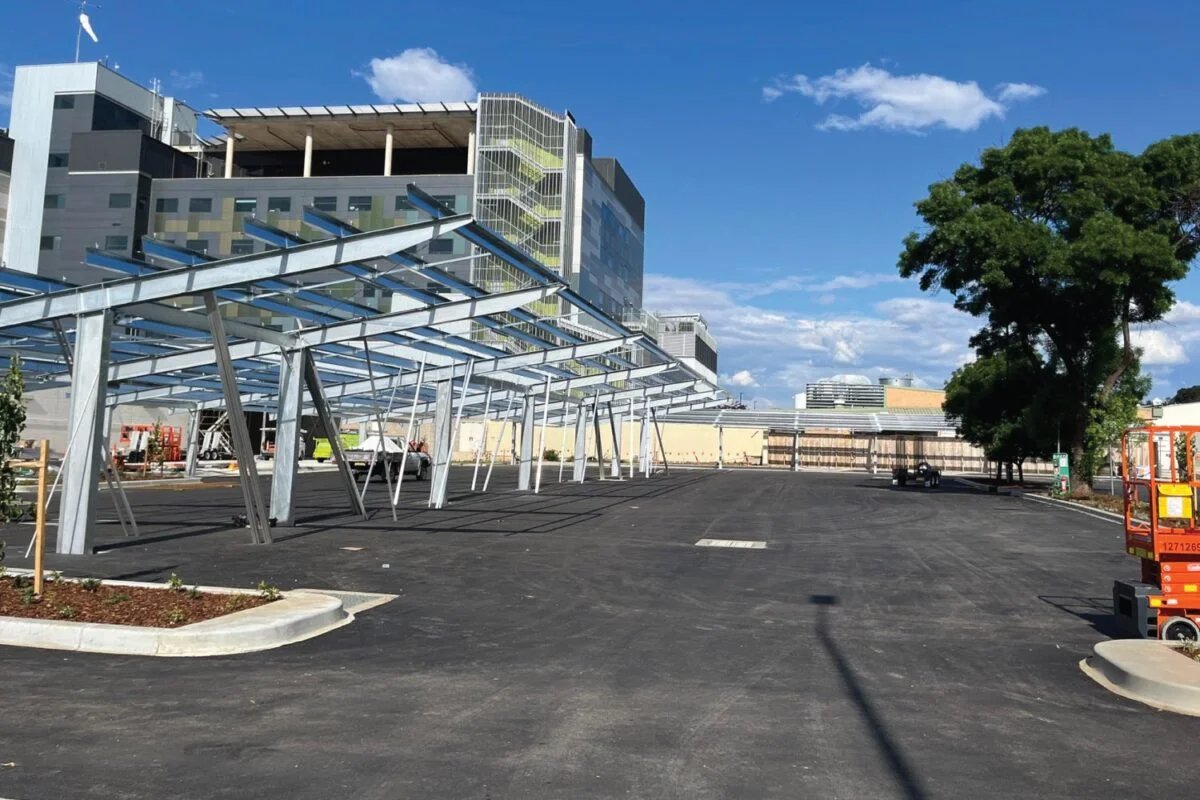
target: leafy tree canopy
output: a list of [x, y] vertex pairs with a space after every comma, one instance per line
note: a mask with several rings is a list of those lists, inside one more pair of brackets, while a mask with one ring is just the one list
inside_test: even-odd
[[1196, 385], [1190, 387], [1180, 388], [1168, 402], [1169, 404], [1184, 403], [1200, 402], [1200, 385]]
[[1175, 301], [1171, 283], [1183, 278], [1200, 247], [1200, 135], [1178, 136], [1154, 144], [1137, 156], [1117, 150], [1107, 135], [1093, 137], [1075, 128], [1056, 132], [1043, 128], [1018, 130], [1006, 146], [984, 150], [978, 165], [964, 163], [951, 179], [936, 183], [916, 206], [927, 230], [907, 236], [899, 263], [900, 275], [919, 278], [922, 289], [950, 291], [956, 307], [987, 321], [972, 343], [984, 355], [1014, 338], [1025, 343], [1046, 368], [1061, 402], [1052, 403], [1071, 453], [1076, 485], [1086, 481], [1087, 439], [1095, 408], [1104, 408], [1126, 372], [1136, 368], [1137, 354], [1130, 337], [1131, 326], [1160, 319]]

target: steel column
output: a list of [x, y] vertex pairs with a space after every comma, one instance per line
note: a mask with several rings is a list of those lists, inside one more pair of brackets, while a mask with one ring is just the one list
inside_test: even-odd
[[611, 432], [613, 443], [613, 449], [610, 467], [610, 475], [613, 479], [621, 480], [621, 463], [620, 438], [622, 421], [620, 413], [614, 413], [612, 403], [608, 403], [607, 406]]
[[205, 292], [204, 299], [214, 345], [216, 361], [228, 412], [230, 430], [234, 441], [234, 455], [238, 467], [246, 508], [247, 525], [250, 529], [252, 543], [261, 544], [271, 543], [270, 524], [263, 501], [249, 433], [241, 401], [237, 378], [229, 352], [220, 309], [215, 296], [212, 292]]
[[718, 428], [718, 442], [717, 465], [718, 470], [724, 469], [724, 428], [720, 426]]
[[519, 459], [518, 490], [525, 491], [532, 489], [532, 474], [535, 425], [536, 395], [531, 393], [526, 395], [522, 416]]
[[592, 403], [593, 416], [592, 417], [595, 441], [597, 463], [598, 465], [598, 480], [605, 481], [605, 475], [601, 431], [599, 412], [600, 403]]
[[451, 443], [453, 408], [453, 379], [445, 379], [436, 384], [436, 404], [433, 435], [434, 447], [429, 505], [441, 509], [445, 499], [445, 486], [444, 473], [448, 471], [451, 457]]
[[203, 413], [198, 409], [193, 409], [190, 413], [190, 422], [184, 474], [188, 477], [195, 477], [196, 473], [200, 432], [200, 420]]
[[651, 440], [651, 428], [649, 400], [647, 398], [641, 422], [640, 455], [641, 465], [644, 477], [648, 478], [650, 475], [650, 452], [652, 447]]
[[587, 416], [585, 408], [579, 407], [576, 413], [575, 428], [575, 435], [573, 480], [580, 483], [584, 482], [586, 474], [587, 460]]
[[294, 525], [295, 510], [293, 500], [299, 458], [300, 426], [302, 418], [304, 369], [304, 354], [302, 349], [281, 353], [280, 367], [279, 396], [277, 408], [274, 465], [271, 488], [270, 515], [281, 527]]
[[69, 421], [69, 441], [62, 465], [63, 489], [60, 504], [57, 552], [61, 554], [83, 555], [89, 551], [96, 510], [95, 505], [98, 489], [96, 470], [101, 442], [108, 436], [103, 431], [112, 313], [107, 311], [79, 316], [76, 323], [76, 356], [72, 373]]
[[792, 472], [799, 472], [799, 431], [793, 431], [792, 463]]
[[669, 474], [669, 462], [665, 448], [661, 430], [654, 409], [651, 409], [651, 416], [658, 442], [660, 451], [662, 455], [663, 470], [664, 474]]
[[312, 404], [317, 413], [322, 428], [326, 433], [331, 449], [331, 456], [338, 468], [339, 474], [351, 505], [351, 510], [366, 519], [367, 514], [359, 497], [353, 475], [346, 461], [339, 430], [330, 411], [324, 389], [310, 350], [303, 350], [304, 381], [307, 387]]

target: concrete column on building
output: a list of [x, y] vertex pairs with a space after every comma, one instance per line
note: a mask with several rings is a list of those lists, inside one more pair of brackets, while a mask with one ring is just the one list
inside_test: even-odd
[[109, 351], [112, 312], [107, 310], [77, 317], [75, 358], [72, 376], [67, 446], [62, 465], [63, 485], [56, 551], [61, 554], [83, 555], [88, 553], [95, 519], [98, 484], [96, 479], [100, 445], [106, 435], [103, 431], [105, 402], [109, 365]]
[[274, 467], [271, 488], [270, 517], [276, 519], [276, 524], [282, 526], [294, 525], [295, 508], [293, 498], [298, 466], [304, 380], [304, 350], [295, 350], [281, 354], [279, 392], [276, 425]]
[[303, 168], [303, 177], [307, 178], [311, 177], [312, 171], [314, 129], [312, 125], [308, 125], [305, 130], [305, 144]]
[[383, 176], [392, 176], [393, 162], [394, 132], [394, 125], [389, 123], [386, 128], [385, 138], [384, 159]]
[[573, 480], [581, 483], [585, 480], [587, 463], [587, 407], [580, 405], [577, 410], [577, 415], [575, 425], [575, 434]]
[[433, 442], [434, 446], [433, 457], [433, 470], [430, 476], [431, 489], [429, 503], [432, 507], [441, 508], [445, 502], [448, 484], [446, 472], [449, 470], [452, 456], [451, 443], [453, 416], [453, 379], [446, 379], [437, 382], [434, 418]]
[[476, 158], [476, 149], [475, 145], [476, 141], [474, 131], [468, 134], [467, 157], [467, 163], [466, 174], [470, 175], [474, 175]]
[[224, 177], [228, 179], [233, 177], [236, 135], [231, 127], [227, 132], [224, 172]]
[[519, 459], [518, 490], [525, 491], [532, 489], [532, 467], [535, 460], [534, 447], [536, 395], [531, 393], [526, 396], [522, 416]]

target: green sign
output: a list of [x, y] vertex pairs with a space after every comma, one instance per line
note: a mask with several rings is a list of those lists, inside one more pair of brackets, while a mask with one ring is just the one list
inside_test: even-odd
[[1070, 489], [1070, 477], [1069, 454], [1065, 453], [1055, 453], [1053, 456], [1053, 462], [1055, 466], [1055, 489], [1062, 493], [1069, 493]]

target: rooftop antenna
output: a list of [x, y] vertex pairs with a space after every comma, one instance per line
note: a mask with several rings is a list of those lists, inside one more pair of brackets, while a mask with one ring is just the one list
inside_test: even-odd
[[[88, 0], [79, 0], [78, 6], [79, 6], [78, 26], [75, 47], [75, 63], [79, 63], [80, 59], [80, 53], [81, 37], [85, 31], [95, 44], [99, 42], [98, 37], [92, 27], [87, 12]], [[100, 4], [93, 4], [92, 8], [100, 8]]]

